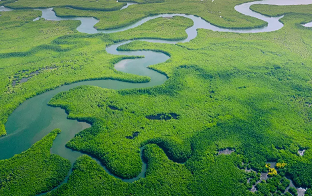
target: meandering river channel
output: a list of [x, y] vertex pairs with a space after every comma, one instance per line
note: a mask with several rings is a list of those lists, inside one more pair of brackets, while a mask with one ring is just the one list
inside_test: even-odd
[[[99, 80], [79, 82], [68, 85], [65, 85], [29, 99], [20, 105], [10, 116], [6, 124], [7, 136], [0, 138], [0, 148], [1, 150], [0, 159], [5, 159], [9, 158], [30, 148], [32, 144], [41, 139], [51, 131], [56, 128], [60, 128], [62, 131], [55, 140], [51, 149], [51, 153], [57, 154], [71, 161], [72, 165], [82, 153], [66, 148], [64, 145], [78, 133], [91, 126], [87, 123], [74, 120], [67, 119], [67, 115], [63, 109], [48, 106], [47, 104], [51, 98], [60, 92], [74, 88], [81, 85], [90, 85], [117, 90], [122, 89], [145, 88], [163, 84], [167, 80], [166, 76], [148, 68], [148, 66], [160, 63], [167, 61], [170, 57], [160, 52], [146, 51], [116, 51], [119, 46], [130, 43], [132, 41], [125, 41], [107, 47], [106, 51], [111, 54], [118, 55], [143, 56], [146, 58], [136, 59], [127, 59], [119, 62], [114, 66], [118, 71], [150, 77], [151, 81], [147, 83], [130, 83], [113, 80]], [[275, 31], [281, 29], [284, 25], [278, 20], [282, 17], [268, 17], [252, 11], [248, 8], [254, 4], [294, 5], [301, 4], [312, 4], [312, 0], [265, 0], [242, 4], [235, 7], [235, 10], [243, 14], [266, 21], [268, 25], [262, 28], [248, 29], [228, 29], [215, 26], [197, 16], [181, 14], [163, 14], [147, 17], [133, 24], [126, 27], [112, 30], [98, 30], [93, 27], [99, 21], [92, 17], [57, 17], [52, 8], [40, 9], [43, 12], [41, 18], [48, 20], [80, 20], [81, 24], [77, 29], [79, 32], [91, 34], [98, 33], [111, 33], [124, 31], [138, 26], [154, 18], [163, 17], [182, 16], [193, 20], [194, 25], [186, 30], [188, 37], [184, 40], [179, 41], [151, 40], [144, 39], [143, 41], [173, 44], [180, 42], [188, 42], [197, 36], [196, 30], [200, 28], [223, 32], [248, 33], [255, 33]], [[143, 163], [140, 175], [132, 179], [122, 179], [123, 181], [132, 182], [140, 178], [145, 176], [146, 164]], [[12, 10], [1, 6], [0, 11], [10, 11]], [[113, 175], [102, 165], [109, 174]], [[121, 9], [126, 9], [126, 6]]]

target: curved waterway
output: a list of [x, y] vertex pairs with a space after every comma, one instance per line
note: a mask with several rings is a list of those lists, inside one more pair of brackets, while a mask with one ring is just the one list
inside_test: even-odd
[[[78, 133], [91, 126], [87, 123], [74, 120], [67, 119], [67, 115], [63, 109], [59, 108], [49, 107], [47, 104], [51, 98], [60, 92], [66, 91], [81, 85], [91, 85], [116, 90], [123, 89], [144, 88], [151, 87], [163, 84], [168, 79], [163, 75], [146, 67], [167, 61], [170, 57], [160, 52], [146, 51], [116, 51], [119, 46], [130, 43], [132, 41], [125, 41], [107, 47], [106, 51], [111, 54], [118, 55], [143, 56], [146, 58], [134, 59], [126, 59], [115, 64], [115, 69], [122, 72], [151, 77], [151, 81], [147, 83], [130, 83], [113, 80], [99, 80], [78, 82], [69, 85], [65, 85], [27, 100], [20, 105], [10, 116], [6, 124], [7, 136], [0, 138], [0, 148], [1, 150], [0, 159], [7, 159], [28, 149], [37, 141], [41, 139], [51, 131], [56, 128], [60, 128], [62, 131], [55, 140], [51, 149], [51, 153], [57, 154], [71, 161], [72, 165], [82, 153], [65, 148], [65, 144]], [[252, 29], [228, 29], [215, 26], [197, 16], [181, 14], [163, 14], [147, 17], [129, 26], [117, 29], [109, 30], [98, 30], [93, 27], [99, 21], [92, 17], [57, 17], [52, 8], [40, 9], [43, 12], [41, 18], [48, 20], [80, 20], [81, 24], [77, 29], [79, 32], [91, 34], [98, 33], [111, 33], [125, 31], [129, 29], [134, 28], [152, 19], [160, 17], [165, 17], [182, 16], [193, 20], [194, 25], [186, 30], [188, 37], [184, 40], [178, 42], [188, 42], [197, 36], [196, 30], [200, 28], [223, 32], [252, 33], [269, 32], [278, 30], [284, 26], [279, 20], [282, 17], [268, 17], [252, 11], [248, 8], [254, 4], [292, 5], [305, 4], [312, 4], [312, 0], [266, 0], [262, 1], [251, 2], [235, 6], [235, 10], [245, 15], [251, 16], [265, 21], [269, 24], [265, 27]], [[142, 171], [136, 178], [130, 179], [122, 179], [123, 181], [132, 182], [140, 178], [145, 176], [146, 165], [143, 161]], [[171, 44], [176, 44], [177, 41], [154, 40], [142, 39], [140, 40], [151, 42], [157, 42]], [[12, 10], [1, 6], [0, 11], [10, 11]], [[109, 174], [113, 175], [103, 165], [103, 167]], [[100, 165], [100, 162], [95, 159]], [[126, 5], [123, 9], [127, 8]]]

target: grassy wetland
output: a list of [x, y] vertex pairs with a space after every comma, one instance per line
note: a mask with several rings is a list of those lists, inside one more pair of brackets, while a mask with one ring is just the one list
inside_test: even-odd
[[[77, 82], [83, 80], [111, 78], [127, 81], [136, 82], [147, 82], [149, 78], [125, 74], [117, 71], [113, 68], [113, 64], [125, 57], [109, 55], [105, 51], [105, 47], [117, 41], [121, 40], [120, 36], [125, 36], [123, 39], [146, 38], [180, 39], [186, 37], [185, 29], [192, 25], [192, 21], [181, 17], [174, 17], [171, 19], [160, 18], [153, 21], [149, 24], [145, 24], [135, 29], [122, 32], [110, 36], [102, 34], [96, 35], [87, 35], [77, 34], [75, 29], [79, 22], [77, 21], [46, 21], [42, 20], [30, 22], [39, 15], [39, 11], [12, 11], [10, 12], [3, 12], [0, 18], [4, 24], [10, 23], [7, 21], [17, 20], [11, 26], [5, 25], [6, 28], [2, 30], [1, 42], [6, 44], [0, 45], [0, 58], [4, 59], [0, 69], [2, 81], [1, 84], [1, 122], [4, 124], [10, 113], [20, 104], [26, 99], [32, 97], [45, 91], [67, 83]], [[150, 27], [156, 27], [156, 24], [162, 28], [151, 33], [147, 29]], [[26, 83], [19, 82], [24, 78], [30, 78]], [[5, 134], [4, 126], [2, 124], [0, 133]], [[25, 45], [19, 46], [22, 39]], [[8, 40], [7, 35], [14, 38]]]
[[98, 24], [94, 25], [97, 29], [111, 29], [125, 26], [148, 16], [166, 13], [174, 13], [194, 15], [199, 16], [217, 26], [229, 28], [249, 28], [265, 26], [265, 22], [252, 17], [245, 16], [235, 11], [234, 6], [243, 3], [248, 2], [248, 0], [222, 1], [217, 2], [215, 1], [205, 1], [195, 0], [191, 1], [177, 0], [165, 0], [164, 2], [151, 4], [143, 4], [131, 5], [126, 9], [118, 11], [107, 12], [93, 11], [88, 11], [76, 9], [70, 9], [62, 7], [55, 8], [56, 14], [59, 16], [91, 16], [100, 20]]
[[65, 1], [59, 0], [51, 0], [53, 1], [47, 0], [40, 1], [36, 0], [24, 0], [12, 1], [6, 0], [9, 2], [4, 5], [11, 8], [19, 9], [30, 8], [36, 8], [57, 7], [67, 7], [79, 9], [108, 11], [121, 9], [120, 8], [125, 5], [127, 4], [122, 2], [120, 3], [119, 3], [114, 0], [96, 0], [98, 1], [92, 0], [94, 1], [74, 0]]
[[251, 8], [252, 10], [265, 15], [270, 16], [280, 16], [286, 14], [294, 13], [301, 14], [307, 14], [307, 15], [311, 14], [311, 5], [300, 5], [292, 6], [288, 5], [286, 6], [268, 5], [252, 5]]
[[50, 148], [52, 147], [53, 141], [56, 137], [62, 131], [58, 130], [54, 130], [46, 136], [40, 141], [36, 143], [28, 150], [9, 159], [3, 160], [0, 161], [0, 195], [35, 195], [50, 190], [55, 187], [64, 180], [70, 168], [70, 162], [67, 160], [57, 155], [50, 154]]
[[[224, 179], [227, 187], [236, 180], [241, 186], [235, 189], [229, 189], [229, 195], [240, 195], [248, 187], [244, 179], [245, 171], [238, 169], [247, 167], [259, 172], [266, 172], [265, 163], [269, 161], [283, 162], [287, 163], [287, 169], [277, 174], [281, 176], [293, 176], [294, 183], [299, 186], [308, 187], [310, 177], [299, 172], [301, 168], [308, 172], [310, 156], [309, 149], [302, 158], [296, 153], [301, 148], [310, 149], [310, 104], [311, 75], [308, 71], [311, 61], [308, 41], [310, 30], [295, 25], [307, 19], [305, 15], [289, 15], [282, 19], [286, 26], [281, 31], [263, 34], [246, 34], [222, 33], [200, 30], [197, 38], [189, 43], [173, 45], [142, 42], [138, 41], [124, 46], [120, 50], [151, 50], [164, 51], [172, 57], [165, 63], [150, 67], [169, 76], [169, 80], [162, 86], [146, 89], [113, 91], [91, 86], [81, 87], [60, 94], [52, 99], [49, 104], [66, 108], [70, 118], [82, 119], [87, 118], [94, 119], [93, 126], [79, 134], [66, 145], [70, 148], [85, 152], [99, 158], [112, 172], [121, 177], [128, 178], [138, 175], [142, 163], [138, 149], [145, 144], [156, 144], [164, 150], [169, 159], [182, 164], [193, 173], [193, 179], [187, 178], [194, 188], [192, 194], [201, 194], [203, 190], [199, 186], [195, 179], [206, 178], [201, 187], [213, 187], [214, 195], [223, 195], [224, 189], [218, 187], [211, 171], [204, 172], [209, 166], [218, 168], [215, 158], [218, 150], [230, 147], [236, 150], [230, 157], [229, 163], [237, 165], [226, 169], [237, 174]], [[163, 120], [148, 120], [146, 116], [160, 113], [175, 113], [179, 115], [179, 119]], [[141, 133], [134, 140], [125, 137], [137, 131]], [[302, 35], [299, 40], [293, 39], [298, 34]], [[277, 189], [272, 189], [270, 193], [277, 193]], [[119, 110], [112, 110], [110, 106], [113, 106]], [[259, 190], [267, 191], [267, 187]], [[205, 163], [200, 161], [210, 159]], [[142, 182], [147, 181], [148, 175]], [[166, 184], [160, 191], [170, 184]]]
[[[93, 126], [80, 132], [67, 143], [65, 147], [87, 154], [78, 158], [67, 181], [63, 181], [70, 170], [70, 161], [49, 152], [54, 140], [61, 131], [54, 130], [26, 151], [9, 159], [0, 160], [0, 195], [34, 195], [46, 192], [51, 195], [297, 195], [297, 189], [289, 186], [291, 179], [295, 187], [307, 188], [306, 195], [312, 195], [312, 140], [311, 104], [312, 76], [311, 29], [300, 25], [312, 21], [310, 6], [283, 6], [253, 5], [251, 9], [269, 16], [285, 15], [281, 20], [285, 27], [275, 32], [251, 34], [230, 33], [199, 29], [197, 37], [189, 42], [172, 44], [135, 41], [119, 47], [119, 51], [159, 51], [169, 55], [170, 59], [163, 63], [150, 66], [150, 68], [166, 75], [168, 79], [164, 84], [148, 88], [116, 90], [84, 85], [58, 94], [49, 101], [49, 106], [64, 108], [70, 119], [88, 122]], [[183, 17], [161, 18], [154, 19], [135, 28], [118, 33], [90, 35], [76, 31], [79, 21], [62, 21], [32, 20], [42, 14], [38, 10], [20, 9], [8, 12], [1, 12], [0, 21], [0, 80], [0, 135], [6, 136], [5, 124], [10, 114], [25, 100], [62, 85], [87, 80], [111, 79], [134, 83], [142, 83], [150, 81], [148, 77], [124, 73], [114, 69], [114, 64], [123, 59], [135, 57], [109, 54], [104, 48], [120, 41], [144, 38], [171, 40], [183, 39], [187, 37], [185, 30], [193, 25], [192, 20]], [[113, 1], [69, 1], [66, 5], [60, 1], [38, 1], [21, 0], [16, 2], [0, 2], [11, 8], [53, 7], [59, 16], [92, 16], [101, 20], [96, 27], [103, 29], [120, 27], [150, 15], [161, 13], [176, 13], [197, 14], [215, 25], [230, 28], [250, 28], [266, 25], [263, 21], [242, 15], [233, 9], [235, 5], [247, 2], [242, 0], [205, 2], [197, 1], [140, 1], [119, 12], [119, 8], [126, 4]], [[143, 161], [147, 164], [145, 177], [128, 184], [122, 180], [136, 177], [141, 172]], [[90, 155], [100, 161], [115, 176], [109, 175]], [[217, 152], [230, 148], [232, 153], [225, 155]], [[269, 174], [267, 179], [261, 178], [263, 174]], [[302, 157], [298, 150], [305, 150]], [[277, 163], [274, 167], [267, 162]]]

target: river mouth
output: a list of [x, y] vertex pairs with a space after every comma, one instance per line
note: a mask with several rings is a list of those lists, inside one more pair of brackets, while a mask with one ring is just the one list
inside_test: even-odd
[[[130, 83], [113, 80], [97, 80], [80, 82], [62, 86], [56, 89], [47, 92], [29, 99], [19, 106], [10, 116], [6, 124], [6, 128], [8, 135], [0, 139], [0, 148], [3, 153], [0, 154], [0, 159], [7, 159], [14, 155], [26, 150], [33, 144], [54, 129], [59, 128], [63, 131], [55, 140], [51, 149], [51, 153], [57, 154], [69, 160], [74, 163], [78, 157], [84, 154], [67, 148], [64, 145], [79, 132], [91, 126], [90, 124], [73, 120], [67, 119], [67, 115], [63, 109], [51, 107], [47, 105], [51, 98], [61, 92], [70, 90], [81, 85], [91, 85], [105, 88], [118, 90], [122, 89], [145, 88], [161, 85], [167, 80], [167, 76], [147, 68], [148, 66], [166, 62], [170, 57], [167, 55], [159, 52], [147, 51], [117, 51], [118, 47], [131, 42], [132, 41], [126, 41], [106, 47], [106, 52], [115, 55], [144, 56], [144, 58], [132, 59], [125, 59], [115, 64], [115, 69], [122, 72], [151, 77], [151, 81], [147, 83]], [[41, 18], [48, 20], [81, 20], [81, 25], [76, 29], [80, 32], [89, 34], [102, 33], [112, 33], [119, 32], [134, 28], [150, 20], [160, 17], [165, 17], [182, 16], [193, 20], [194, 25], [186, 30], [188, 36], [185, 40], [175, 41], [140, 39], [144, 41], [171, 44], [175, 44], [179, 42], [189, 42], [197, 36], [197, 29], [202, 28], [222, 32], [249, 33], [256, 33], [276, 31], [283, 27], [283, 24], [278, 20], [283, 17], [267, 17], [249, 10], [250, 5], [255, 4], [270, 4], [281, 3], [282, 1], [267, 0], [259, 2], [252, 2], [236, 6], [236, 10], [246, 15], [255, 17], [268, 22], [268, 26], [254, 29], [230, 29], [222, 28], [212, 25], [201, 18], [196, 16], [181, 14], [162, 14], [145, 18], [131, 25], [119, 29], [107, 30], [98, 30], [93, 27], [99, 21], [92, 17], [77, 17], [67, 18], [57, 17], [52, 8], [40, 9], [43, 12]], [[121, 179], [127, 182], [132, 182], [140, 178], [145, 176], [146, 169], [146, 165], [143, 160], [142, 171], [138, 176], [132, 179]], [[312, 3], [312, 0], [293, 1], [291, 5], [297, 4]], [[0, 11], [10, 11], [12, 10], [1, 6]], [[129, 136], [132, 140], [140, 134]], [[103, 166], [106, 171], [114, 177], [119, 178], [111, 173]]]

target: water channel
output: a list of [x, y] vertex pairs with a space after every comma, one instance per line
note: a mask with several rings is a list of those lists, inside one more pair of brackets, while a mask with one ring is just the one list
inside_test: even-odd
[[[0, 138], [0, 148], [1, 150], [0, 159], [7, 159], [28, 149], [33, 144], [41, 139], [51, 131], [56, 128], [60, 128], [62, 131], [55, 140], [51, 149], [51, 153], [57, 154], [69, 160], [73, 164], [77, 158], [84, 154], [67, 148], [64, 145], [78, 133], [91, 126], [87, 123], [74, 120], [67, 119], [67, 115], [63, 109], [48, 106], [47, 104], [51, 98], [60, 92], [66, 91], [81, 85], [90, 85], [117, 90], [122, 89], [145, 88], [151, 87], [163, 84], [168, 79], [164, 75], [147, 68], [148, 66], [161, 63], [167, 61], [170, 57], [160, 52], [146, 51], [118, 51], [117, 48], [122, 45], [129, 43], [133, 41], [124, 41], [107, 47], [106, 51], [111, 54], [117, 55], [144, 56], [144, 58], [136, 59], [126, 59], [115, 64], [115, 69], [122, 72], [151, 77], [151, 81], [147, 83], [130, 83], [113, 80], [98, 80], [78, 82], [69, 85], [65, 85], [29, 99], [22, 103], [10, 116], [6, 124], [7, 136]], [[271, 32], [281, 29], [284, 25], [278, 20], [284, 16], [276, 17], [268, 17], [252, 11], [248, 8], [254, 4], [294, 5], [301, 4], [312, 4], [312, 0], [265, 0], [259, 1], [251, 2], [235, 6], [235, 10], [243, 14], [260, 19], [268, 23], [266, 27], [251, 29], [228, 29], [215, 26], [197, 16], [181, 14], [163, 14], [147, 17], [137, 22], [126, 27], [110, 30], [98, 30], [93, 27], [99, 21], [92, 17], [59, 17], [55, 15], [53, 8], [41, 9], [42, 13], [41, 18], [48, 20], [81, 20], [81, 25], [77, 28], [78, 32], [91, 34], [100, 33], [111, 33], [125, 31], [129, 29], [134, 28], [150, 20], [160, 17], [165, 17], [182, 16], [193, 20], [194, 25], [186, 30], [188, 36], [185, 40], [177, 41], [155, 40], [142, 39], [143, 41], [173, 44], [180, 42], [188, 42], [196, 37], [199, 28], [222, 32], [249, 33]], [[146, 164], [142, 164], [142, 172], [136, 177], [132, 179], [122, 179], [123, 181], [132, 182], [140, 178], [145, 176]], [[10, 11], [12, 10], [1, 6], [0, 11]], [[109, 174], [113, 175], [102, 165]], [[37, 17], [34, 22], [39, 19]], [[121, 9], [126, 9], [126, 6]], [[100, 162], [95, 159], [100, 165]]]

